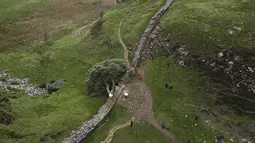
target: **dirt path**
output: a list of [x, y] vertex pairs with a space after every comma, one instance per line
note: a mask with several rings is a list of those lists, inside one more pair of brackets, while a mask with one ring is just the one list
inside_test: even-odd
[[144, 120], [151, 124], [152, 125], [157, 129], [165, 136], [173, 140], [175, 139], [175, 136], [167, 130], [166, 129], [162, 129], [159, 123], [157, 122], [153, 112], [153, 107], [152, 109], [153, 104], [153, 100], [150, 89], [149, 88], [146, 83], [146, 79], [144, 70], [140, 68], [136, 68], [136, 76], [131, 83], [128, 84], [125, 90], [129, 93], [129, 96], [126, 100], [123, 94], [118, 102], [118, 104], [119, 104], [127, 108], [133, 113], [135, 118], [138, 120], [135, 120], [139, 122], [143, 120]]
[[[167, 130], [166, 129], [162, 129], [159, 123], [158, 124], [154, 115], [152, 105], [153, 107], [153, 100], [150, 89], [149, 88], [146, 83], [146, 79], [144, 70], [140, 68], [136, 68], [136, 75], [132, 82], [128, 84], [125, 90], [129, 93], [129, 97], [126, 99], [122, 94], [119, 101], [118, 99], [118, 104], [119, 104], [129, 109], [134, 115], [138, 120], [144, 120], [151, 124], [157, 129], [165, 136], [173, 140], [175, 139], [175, 136]], [[130, 68], [130, 64], [128, 58], [128, 49], [126, 45], [124, 43], [121, 37], [121, 33], [120, 31], [123, 21], [124, 17], [119, 24], [118, 35], [118, 39], [124, 50], [124, 58], [127, 62], [127, 67]], [[166, 4], [161, 9], [161, 13], [160, 13], [156, 16], [160, 16], [162, 12], [167, 10], [173, 2], [173, 0], [168, 0]]]
[[128, 58], [128, 49], [124, 42], [123, 41], [121, 35], [121, 29], [120, 31], [123, 22], [124, 18], [123, 18], [120, 23], [119, 25], [118, 32], [118, 37], [119, 41], [122, 46], [124, 50], [124, 59], [126, 60], [127, 64], [127, 68], [130, 68], [130, 64]]
[[[173, 134], [166, 130], [161, 128], [160, 124], [158, 123], [157, 122], [153, 112], [153, 107], [152, 109], [153, 104], [153, 100], [150, 89], [149, 88], [146, 83], [145, 73], [143, 69], [139, 68], [136, 68], [136, 78], [128, 85], [127, 86], [126, 90], [128, 91], [131, 96], [127, 101], [122, 95], [122, 100], [121, 100], [117, 103], [120, 104], [128, 108], [132, 112], [133, 112], [135, 117], [139, 120], [144, 120], [151, 124], [157, 129], [165, 136], [171, 139], [174, 139], [175, 137]], [[124, 58], [127, 62], [127, 67], [130, 68], [130, 64], [128, 58], [128, 49], [121, 37], [120, 31], [123, 21], [124, 17], [119, 24], [118, 35], [118, 39], [124, 50]]]
[[110, 130], [108, 135], [106, 139], [100, 143], [110, 143], [112, 141], [114, 133], [120, 129], [124, 128], [128, 126], [130, 126], [130, 121], [126, 122], [126, 123], [116, 126]]
[[[164, 135], [170, 138], [170, 139], [174, 139], [176, 137], [173, 134], [166, 130], [161, 128], [160, 124], [156, 121], [156, 119], [154, 115], [153, 108], [153, 100], [150, 89], [149, 88], [147, 84], [146, 85], [146, 80], [145, 73], [144, 69], [140, 68], [137, 68], [138, 77], [140, 77], [140, 80], [138, 80], [139, 84], [143, 87], [144, 87], [144, 89], [146, 94], [145, 98], [146, 104], [146, 108], [149, 110], [148, 113], [146, 120], [148, 122], [154, 126], [156, 128]], [[145, 110], [147, 109], [142, 109]]]

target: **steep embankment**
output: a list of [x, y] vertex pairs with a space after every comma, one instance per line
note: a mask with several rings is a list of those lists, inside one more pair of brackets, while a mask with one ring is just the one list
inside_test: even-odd
[[[182, 1], [177, 1], [164, 17], [161, 22], [159, 29], [160, 32], [151, 37], [151, 45], [144, 55], [150, 52], [150, 56], [142, 56], [146, 59], [158, 59], [156, 60], [144, 62], [144, 66], [148, 77], [148, 82], [156, 105], [154, 109], [160, 122], [165, 122], [177, 136], [185, 137], [183, 141], [199, 142], [199, 140], [210, 141], [215, 140], [215, 136], [222, 134], [225, 136], [225, 141], [241, 142], [243, 140], [254, 142], [255, 137], [254, 128], [255, 119], [254, 121], [254, 81], [255, 77], [254, 70], [254, 35], [254, 29], [251, 25], [254, 23], [255, 11], [255, 3], [251, 1], [223, 0], [208, 1], [184, 0]], [[163, 86], [167, 83], [174, 86], [172, 90]], [[194, 120], [197, 113], [199, 115], [198, 120]]]

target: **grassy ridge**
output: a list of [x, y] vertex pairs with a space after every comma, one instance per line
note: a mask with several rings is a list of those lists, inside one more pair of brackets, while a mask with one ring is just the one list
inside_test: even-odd
[[[164, 16], [162, 23], [164, 27], [165, 34], [170, 35], [170, 40], [173, 45], [184, 45], [191, 50], [194, 50], [200, 54], [210, 55], [214, 52], [217, 47], [227, 48], [231, 47], [254, 49], [255, 33], [254, 27], [255, 11], [255, 5], [254, 1], [248, 0], [216, 0], [212, 1], [206, 0], [183, 0], [175, 2], [175, 3]], [[236, 31], [231, 28], [236, 27], [241, 28], [241, 31]], [[235, 32], [233, 34], [229, 34], [229, 30], [233, 30]]]

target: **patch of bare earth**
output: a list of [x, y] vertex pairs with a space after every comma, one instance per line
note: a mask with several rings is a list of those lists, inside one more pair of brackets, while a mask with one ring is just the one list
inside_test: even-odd
[[82, 0], [55, 0], [51, 5], [46, 8], [37, 10], [31, 13], [22, 16], [22, 18], [16, 19], [8, 19], [0, 23], [0, 40], [1, 44], [0, 47], [1, 51], [21, 51], [20, 47], [31, 44], [34, 40], [43, 40], [48, 37], [53, 37], [57, 39], [60, 38], [75, 28], [79, 26], [85, 25], [99, 17], [101, 13], [106, 11], [114, 7], [114, 1], [106, 0], [94, 0], [90, 1]]
[[160, 124], [158, 123], [157, 122], [153, 112], [152, 105], [153, 107], [153, 100], [150, 89], [149, 88], [146, 83], [146, 78], [144, 70], [140, 68], [136, 68], [136, 74], [132, 82], [130, 82], [127, 86], [125, 90], [129, 94], [127, 98], [126, 99], [124, 94], [120, 96], [120, 98], [117, 103], [129, 109], [129, 111], [133, 113], [135, 118], [137, 122], [144, 121], [142, 120], [146, 121], [151, 124], [161, 132], [162, 134], [171, 139], [174, 139], [175, 137], [173, 134], [166, 130], [161, 128]]

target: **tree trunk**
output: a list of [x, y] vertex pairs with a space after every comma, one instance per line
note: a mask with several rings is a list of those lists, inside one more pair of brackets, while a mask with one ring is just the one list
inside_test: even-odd
[[106, 89], [108, 93], [108, 96], [111, 97], [113, 96], [114, 88], [114, 84], [111, 90], [109, 89], [109, 85], [107, 85]]

